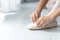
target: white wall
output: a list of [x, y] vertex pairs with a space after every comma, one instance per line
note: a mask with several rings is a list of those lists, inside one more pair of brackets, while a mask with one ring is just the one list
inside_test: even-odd
[[0, 1], [0, 8], [1, 6], [1, 0]]

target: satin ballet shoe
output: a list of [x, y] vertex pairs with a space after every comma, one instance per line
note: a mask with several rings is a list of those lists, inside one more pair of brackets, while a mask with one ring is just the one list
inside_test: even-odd
[[28, 29], [33, 30], [37, 30], [48, 29], [57, 27], [57, 21], [56, 20], [50, 23], [46, 26], [42, 27], [39, 27], [36, 23], [32, 23], [28, 25]]

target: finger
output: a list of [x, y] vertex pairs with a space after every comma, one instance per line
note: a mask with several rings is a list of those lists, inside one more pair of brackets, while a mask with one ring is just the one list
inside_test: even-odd
[[31, 16], [31, 19], [33, 23], [35, 20], [35, 15], [34, 12]]
[[33, 15], [33, 20], [35, 23], [35, 15]]
[[38, 16], [36, 13], [36, 18], [37, 20]]
[[37, 25], [39, 25], [42, 19], [39, 18], [37, 21]]
[[36, 22], [38, 26], [39, 23], [39, 19], [38, 18]]
[[34, 20], [32, 16], [32, 21], [34, 24]]
[[42, 27], [46, 27], [47, 26], [47, 22], [45, 20], [42, 25]]
[[36, 14], [34, 14], [34, 19], [36, 22]]
[[30, 15], [31, 21], [33, 16], [34, 15]]
[[42, 24], [42, 27], [46, 26], [46, 22], [45, 20]]
[[45, 23], [41, 26], [44, 28], [47, 28], [48, 26], [49, 25]]
[[43, 27], [45, 23], [45, 21], [41, 21], [39, 25], [39, 26]]
[[46, 23], [43, 23], [42, 27], [46, 27]]
[[41, 23], [40, 21], [38, 25], [41, 27], [42, 27], [42, 22], [43, 24], [42, 20]]
[[36, 18], [35, 13], [32, 18], [33, 20], [34, 23], [36, 20]]

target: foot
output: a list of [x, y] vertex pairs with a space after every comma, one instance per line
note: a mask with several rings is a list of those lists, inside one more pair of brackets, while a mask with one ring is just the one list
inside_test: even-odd
[[37, 27], [39, 26], [35, 23], [32, 23], [28, 25], [28, 29], [32, 30], [36, 30], [45, 29], [53, 28], [57, 26], [57, 21], [56, 20], [52, 22], [46, 26], [42, 27]]

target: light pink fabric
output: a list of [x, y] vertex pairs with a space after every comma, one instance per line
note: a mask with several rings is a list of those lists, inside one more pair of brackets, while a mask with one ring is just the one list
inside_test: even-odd
[[[60, 7], [60, 0], [56, 0], [56, 2], [54, 6], [53, 5], [52, 9], [48, 15], [49, 15], [55, 10]], [[52, 1], [53, 1], [54, 0], [52, 0]]]
[[54, 5], [56, 1], [57, 0], [49, 0], [46, 6], [48, 10], [49, 9], [53, 9], [52, 8]]

